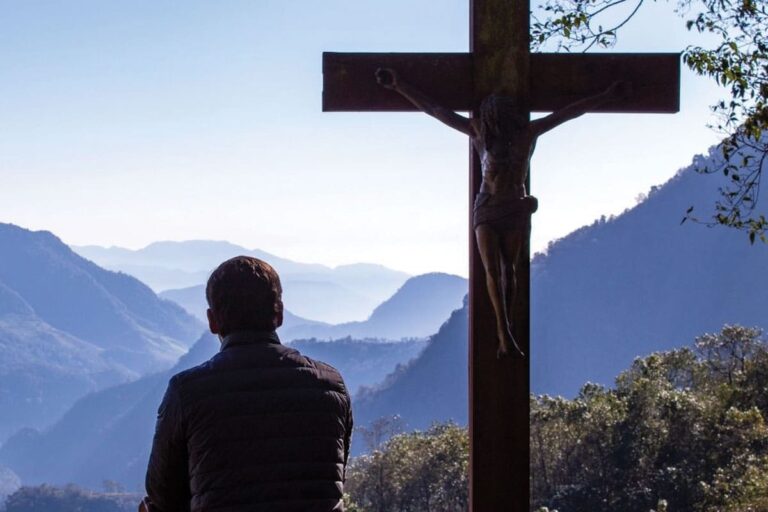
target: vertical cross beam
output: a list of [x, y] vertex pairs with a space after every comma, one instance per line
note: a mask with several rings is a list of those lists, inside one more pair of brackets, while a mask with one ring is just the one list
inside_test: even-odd
[[[475, 512], [509, 511], [523, 512], [529, 509], [529, 359], [530, 355], [529, 328], [529, 280], [530, 249], [528, 240], [519, 258], [518, 279], [518, 309], [514, 315], [515, 335], [521, 348], [528, 356], [525, 360], [497, 359], [495, 353], [496, 347], [495, 316], [489, 300], [485, 282], [485, 271], [475, 243], [474, 231], [470, 228], [469, 365], [470, 494], [470, 511]], [[476, 98], [498, 93], [514, 98], [525, 112], [530, 112], [529, 0], [471, 0], [471, 38]], [[478, 157], [470, 146], [470, 205], [474, 200], [481, 182], [481, 169]]]
[[[619, 78], [630, 81], [634, 91], [632, 97], [598, 106], [594, 112], [642, 112], [673, 113], [679, 110], [679, 54], [656, 54], [566, 55], [529, 53], [530, 0], [471, 0], [471, 54], [325, 53], [323, 57], [324, 88], [323, 111], [412, 111], [417, 108], [403, 97], [376, 84], [373, 74], [378, 67], [390, 67], [399, 71], [415, 86], [432, 96], [445, 108], [462, 111], [475, 107], [482, 98], [494, 93], [514, 98], [523, 112], [557, 110], [576, 100], [606, 89], [611, 82]], [[474, 512], [527, 511], [529, 506], [529, 360], [496, 359], [495, 315], [487, 294], [484, 269], [475, 242], [474, 232], [470, 229], [470, 328], [469, 337], [470, 509]], [[522, 350], [530, 357], [529, 307], [530, 287], [530, 245], [527, 239], [518, 262], [518, 298], [513, 318], [514, 334]], [[481, 182], [481, 164], [470, 147], [470, 205], [474, 200]]]

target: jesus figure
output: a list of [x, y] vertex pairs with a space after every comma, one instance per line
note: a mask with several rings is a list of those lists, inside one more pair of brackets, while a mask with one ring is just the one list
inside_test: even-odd
[[473, 206], [473, 224], [477, 245], [484, 268], [488, 293], [496, 318], [497, 344], [497, 356], [526, 357], [514, 338], [512, 320], [517, 298], [517, 268], [521, 250], [530, 235], [530, 215], [537, 210], [537, 199], [527, 194], [526, 185], [530, 163], [537, 139], [542, 134], [567, 121], [573, 119], [606, 102], [628, 95], [630, 86], [624, 82], [616, 82], [603, 92], [577, 101], [542, 118], [530, 121], [528, 114], [510, 98], [493, 94], [483, 100], [479, 108], [479, 117], [468, 118], [441, 106], [426, 94], [406, 82], [392, 68], [379, 68], [374, 76], [381, 86], [398, 92], [420, 110], [449, 126], [469, 136], [481, 163], [482, 181]]

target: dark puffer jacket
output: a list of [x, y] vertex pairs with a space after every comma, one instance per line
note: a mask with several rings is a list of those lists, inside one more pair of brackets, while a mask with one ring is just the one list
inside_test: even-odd
[[349, 396], [341, 377], [335, 369], [323, 363], [314, 361], [281, 344], [274, 333], [237, 332], [225, 338], [220, 352], [204, 364], [178, 374], [171, 379], [159, 410], [155, 435], [146, 480], [147, 492], [154, 509], [164, 512], [190, 511], [195, 512], [283, 511], [320, 512], [343, 511], [341, 502], [345, 467], [348, 458], [352, 419]]

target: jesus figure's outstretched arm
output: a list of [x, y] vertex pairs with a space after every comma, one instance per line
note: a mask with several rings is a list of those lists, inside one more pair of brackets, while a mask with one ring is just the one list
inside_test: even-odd
[[470, 136], [474, 136], [475, 134], [469, 119], [441, 106], [434, 100], [418, 89], [401, 79], [396, 71], [390, 68], [378, 68], [375, 74], [377, 82], [382, 86], [397, 92], [409, 101], [420, 110], [445, 124], [450, 127]]
[[549, 131], [557, 126], [582, 115], [588, 111], [602, 104], [618, 98], [629, 96], [631, 92], [631, 85], [627, 82], [615, 82], [603, 92], [582, 99], [575, 102], [540, 119], [537, 119], [531, 122], [532, 128], [537, 136]]

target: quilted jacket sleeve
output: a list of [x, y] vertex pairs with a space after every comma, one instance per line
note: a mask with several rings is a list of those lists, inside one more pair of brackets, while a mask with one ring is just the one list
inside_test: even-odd
[[347, 410], [346, 426], [346, 430], [344, 438], [344, 458], [345, 480], [346, 478], [346, 469], [348, 462], [350, 452], [351, 444], [351, 438], [353, 431], [354, 426], [353, 417], [351, 406], [351, 401], [347, 393], [347, 403], [349, 404]]
[[153, 511], [166, 512], [185, 512], [190, 510], [190, 498], [187, 445], [184, 433], [181, 403], [175, 380], [171, 379], [158, 411], [155, 433], [146, 476], [146, 489]]

